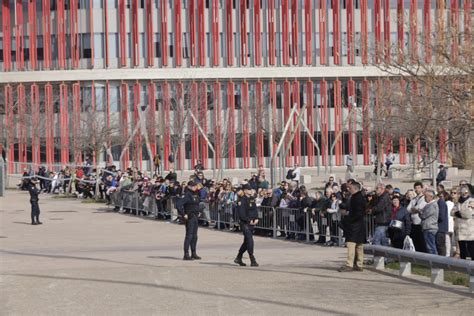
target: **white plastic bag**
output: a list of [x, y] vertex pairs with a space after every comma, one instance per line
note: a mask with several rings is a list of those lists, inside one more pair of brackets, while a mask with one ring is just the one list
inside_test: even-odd
[[403, 246], [403, 250], [413, 251], [414, 252], [416, 251], [415, 248], [413, 241], [410, 237], [410, 236], [407, 235], [404, 240]]

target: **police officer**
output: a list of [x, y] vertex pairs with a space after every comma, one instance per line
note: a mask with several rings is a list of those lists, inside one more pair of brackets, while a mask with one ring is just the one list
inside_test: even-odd
[[39, 199], [38, 195], [41, 191], [36, 188], [36, 183], [38, 182], [34, 179], [30, 179], [28, 182], [27, 187], [30, 195], [31, 211], [31, 218], [32, 222], [31, 225], [39, 225], [43, 223], [39, 221], [40, 208], [38, 203]]
[[[199, 206], [200, 201], [196, 182], [190, 181], [185, 192], [183, 197], [177, 201], [177, 208], [180, 216], [184, 219], [186, 227], [186, 231], [184, 243], [184, 255], [183, 260], [199, 260], [202, 258], [197, 255], [196, 250], [198, 236], [197, 235], [198, 228]], [[191, 257], [189, 254], [189, 249], [191, 246]]]
[[254, 246], [253, 235], [255, 227], [258, 222], [258, 213], [255, 199], [254, 192], [249, 184], [242, 185], [244, 196], [240, 197], [237, 203], [240, 226], [244, 236], [244, 240], [240, 248], [237, 256], [234, 261], [237, 264], [241, 266], [246, 266], [246, 264], [242, 261], [242, 257], [245, 251], [247, 251], [249, 255], [251, 262], [251, 266], [255, 267], [259, 266], [254, 256]]

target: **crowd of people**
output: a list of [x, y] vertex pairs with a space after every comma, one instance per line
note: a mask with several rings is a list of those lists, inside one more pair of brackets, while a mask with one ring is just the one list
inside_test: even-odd
[[[163, 175], [158, 174], [150, 175], [135, 168], [120, 170], [112, 165], [98, 172], [91, 166], [72, 168], [67, 167], [57, 173], [47, 172], [43, 167], [33, 176], [38, 177], [41, 191], [50, 193], [61, 192], [68, 192], [82, 198], [91, 198], [97, 195], [109, 204], [114, 204], [116, 211], [133, 212], [127, 208], [121, 209], [113, 200], [113, 195], [119, 192], [132, 192], [138, 195], [143, 207], [140, 213], [149, 213], [153, 205], [159, 211], [153, 214], [157, 218], [166, 218], [170, 212], [170, 200], [177, 199], [183, 196], [190, 180], [195, 185], [201, 203], [222, 208], [235, 206], [244, 193], [242, 187], [247, 185], [254, 191], [256, 206], [261, 207], [305, 210], [304, 216], [309, 216], [311, 240], [327, 246], [341, 245], [341, 237], [347, 239], [349, 229], [347, 223], [351, 214], [351, 200], [354, 182], [360, 184], [360, 191], [365, 203], [363, 206], [365, 227], [373, 228], [368, 234], [364, 228], [364, 243], [368, 239], [373, 244], [413, 250], [446, 256], [453, 256], [465, 259], [474, 257], [474, 200], [473, 186], [466, 181], [461, 181], [458, 186], [447, 191], [440, 182], [436, 187], [424, 185], [420, 182], [415, 182], [412, 189], [405, 192], [388, 184], [379, 183], [373, 188], [351, 179], [345, 182], [337, 181], [334, 176], [330, 176], [323, 189], [315, 192], [311, 191], [299, 182], [301, 172], [296, 164], [287, 174], [287, 180], [272, 188], [266, 178], [265, 171], [262, 165], [247, 179], [237, 184], [228, 179], [205, 179], [202, 163], [198, 163], [192, 176], [186, 181], [178, 181], [178, 176], [173, 168]], [[279, 236], [289, 239], [305, 239], [304, 234], [295, 233], [294, 230], [279, 230]], [[303, 228], [306, 218], [295, 218], [295, 225]], [[238, 230], [239, 226], [237, 222], [228, 229]], [[30, 172], [25, 171], [25, 178], [32, 176]], [[210, 221], [200, 221], [206, 225]]]

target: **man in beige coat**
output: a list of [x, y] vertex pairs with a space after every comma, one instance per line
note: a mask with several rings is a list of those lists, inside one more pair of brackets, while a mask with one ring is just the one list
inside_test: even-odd
[[456, 203], [451, 212], [451, 216], [454, 216], [455, 226], [455, 234], [458, 241], [459, 241], [460, 255], [463, 260], [469, 257], [474, 261], [474, 199], [471, 194], [470, 190], [468, 186], [462, 186], [460, 190], [460, 195], [459, 199]]

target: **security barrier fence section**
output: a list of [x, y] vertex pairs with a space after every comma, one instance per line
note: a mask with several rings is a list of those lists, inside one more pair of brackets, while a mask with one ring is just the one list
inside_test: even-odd
[[[284, 237], [308, 242], [315, 241], [342, 246], [344, 242], [342, 229], [340, 227], [341, 214], [333, 214], [309, 208], [289, 208], [265, 206], [258, 206], [259, 221], [256, 227], [256, 234], [273, 238]], [[111, 192], [111, 204], [116, 210], [141, 216], [151, 216], [157, 219], [167, 220], [173, 222], [178, 222], [178, 212], [176, 208], [176, 197], [166, 198], [158, 201], [155, 196], [141, 194], [137, 192], [123, 191]], [[203, 200], [200, 204], [201, 211], [199, 220], [201, 225], [212, 227], [219, 230], [236, 230], [239, 224], [236, 203], [224, 203], [217, 201], [209, 202]], [[374, 217], [368, 213], [366, 220], [367, 241], [371, 241], [375, 232]]]

